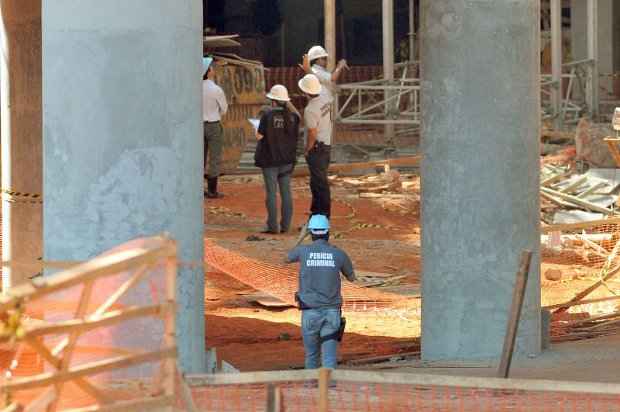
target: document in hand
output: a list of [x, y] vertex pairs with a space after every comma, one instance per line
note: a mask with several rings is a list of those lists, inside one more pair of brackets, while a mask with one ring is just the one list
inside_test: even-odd
[[260, 121], [260, 119], [252, 118], [248, 118], [248, 122], [250, 122], [254, 128], [257, 133], [259, 127]]

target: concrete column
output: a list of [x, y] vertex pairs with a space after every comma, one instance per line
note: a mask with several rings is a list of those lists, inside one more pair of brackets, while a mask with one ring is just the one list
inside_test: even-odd
[[587, 49], [588, 59], [593, 60], [593, 63], [590, 67], [590, 78], [586, 87], [586, 100], [590, 114], [595, 120], [598, 116], [599, 108], [599, 87], [600, 83], [599, 78], [600, 67], [599, 56], [599, 50], [598, 25], [599, 17], [598, 10], [599, 0], [587, 0]]
[[561, 120], [562, 90], [562, 67], [563, 53], [562, 46], [563, 42], [562, 31], [562, 0], [551, 0], [550, 6], [551, 10], [551, 35], [552, 65], [552, 80], [556, 83], [551, 93], [552, 106], [554, 110], [554, 125], [556, 129], [560, 128], [562, 124]]
[[[383, 63], [384, 79], [390, 81], [394, 81], [394, 7], [393, 0], [382, 0], [382, 24], [383, 46]], [[395, 129], [394, 125], [388, 124], [384, 128], [385, 137], [387, 145], [391, 146], [393, 143]], [[390, 102], [386, 107], [386, 119], [396, 110], [395, 102]], [[393, 92], [385, 92], [385, 100], [394, 95]]]
[[412, 62], [416, 60], [415, 56], [416, 54], [416, 47], [415, 40], [416, 42], [415, 23], [415, 0], [409, 0], [409, 61]]
[[525, 249], [533, 250], [534, 256], [517, 339], [517, 353], [536, 354], [541, 351], [539, 256], [539, 131], [540, 127], [539, 0], [494, 1], [426, 0], [422, 4], [421, 56], [422, 70], [422, 251], [423, 257], [422, 358], [427, 359], [460, 359], [497, 358], [501, 353], [520, 253]]
[[[2, 190], [24, 193], [29, 196], [9, 196], [4, 192], [2, 196], [2, 231], [3, 236], [2, 259], [6, 261], [33, 262], [42, 256], [42, 211], [41, 198], [32, 195], [42, 195], [41, 77], [41, 0], [1, 0], [0, 5], [2, 20], [2, 64], [1, 79], [2, 131], [1, 135], [2, 147]], [[3, 272], [3, 289], [6, 290], [27, 280], [37, 272], [23, 267], [4, 267]]]
[[[589, 58], [588, 43], [588, 24], [595, 24], [599, 27], [590, 29], [596, 31], [598, 69], [599, 73], [612, 73], [614, 70], [613, 53], [614, 43], [613, 28], [617, 20], [614, 15], [614, 10], [620, 7], [614, 0], [596, 0], [598, 4], [587, 3], [592, 0], [571, 0], [571, 38], [572, 56], [573, 60], [581, 60]], [[599, 93], [601, 90], [612, 90], [613, 86], [611, 78], [603, 78], [599, 80]], [[597, 10], [596, 21], [588, 19], [588, 7], [596, 6]], [[577, 97], [584, 97], [577, 94]]]
[[202, 58], [202, 5], [200, 0], [55, 0], [43, 2], [43, 109], [45, 177], [44, 234], [45, 258], [57, 260], [87, 259], [132, 238], [154, 235], [166, 231], [179, 242], [179, 257], [181, 261], [197, 263], [192, 269], [188, 265], [179, 267], [177, 333], [180, 367], [190, 373], [204, 372], [205, 366], [204, 276], [201, 263], [203, 259], [202, 121], [201, 98]]
[[324, 27], [325, 47], [328, 53], [328, 70], [335, 70], [337, 54], [336, 39], [336, 0], [324, 0]]

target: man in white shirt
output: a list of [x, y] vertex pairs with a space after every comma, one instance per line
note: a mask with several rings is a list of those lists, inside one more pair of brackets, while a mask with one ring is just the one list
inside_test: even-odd
[[308, 103], [304, 112], [304, 121], [307, 131], [307, 138], [305, 150], [305, 155], [310, 173], [310, 187], [312, 194], [311, 215], [321, 214], [329, 218], [331, 210], [330, 190], [327, 171], [329, 167], [332, 131], [331, 108], [331, 102], [325, 94], [321, 93], [322, 87], [318, 78], [313, 74], [308, 74], [297, 83], [308, 99]]
[[343, 59], [339, 61], [336, 68], [332, 74], [327, 68], [327, 62], [328, 52], [321, 46], [313, 46], [303, 57], [303, 62], [302, 67], [306, 74], [314, 74], [319, 80], [322, 86], [322, 92], [328, 100], [333, 101], [334, 99], [335, 85], [339, 78], [345, 68], [348, 68], [346, 60]]
[[214, 82], [215, 72], [213, 65], [213, 59], [206, 56], [203, 60], [203, 66], [205, 73], [203, 80], [203, 111], [204, 133], [204, 164], [205, 176], [208, 188], [204, 195], [208, 198], [214, 199], [223, 196], [217, 190], [217, 184], [220, 171], [220, 163], [222, 154], [224, 133], [221, 121], [222, 116], [226, 114], [228, 107], [226, 97], [222, 88]]

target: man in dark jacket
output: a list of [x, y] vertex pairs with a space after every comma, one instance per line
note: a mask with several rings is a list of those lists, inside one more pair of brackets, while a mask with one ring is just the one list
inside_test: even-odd
[[[275, 85], [266, 96], [272, 101], [272, 107], [263, 112], [256, 135], [258, 140], [255, 155], [255, 165], [262, 169], [266, 194], [266, 206], [268, 215], [266, 228], [261, 233], [284, 233], [290, 230], [293, 211], [293, 204], [290, 186], [291, 175], [296, 161], [296, 154], [299, 131], [300, 116], [298, 112], [290, 102], [287, 89], [281, 85]], [[276, 193], [279, 186], [281, 201], [281, 220], [278, 228], [276, 202]]]

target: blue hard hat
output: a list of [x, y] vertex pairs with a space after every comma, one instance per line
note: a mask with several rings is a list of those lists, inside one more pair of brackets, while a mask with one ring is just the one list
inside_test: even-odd
[[324, 234], [328, 232], [330, 227], [328, 218], [323, 215], [316, 214], [311, 217], [308, 224], [308, 229], [314, 234]]
[[213, 61], [213, 58], [211, 57], [203, 57], [203, 67], [204, 73], [206, 73], [211, 65]]

